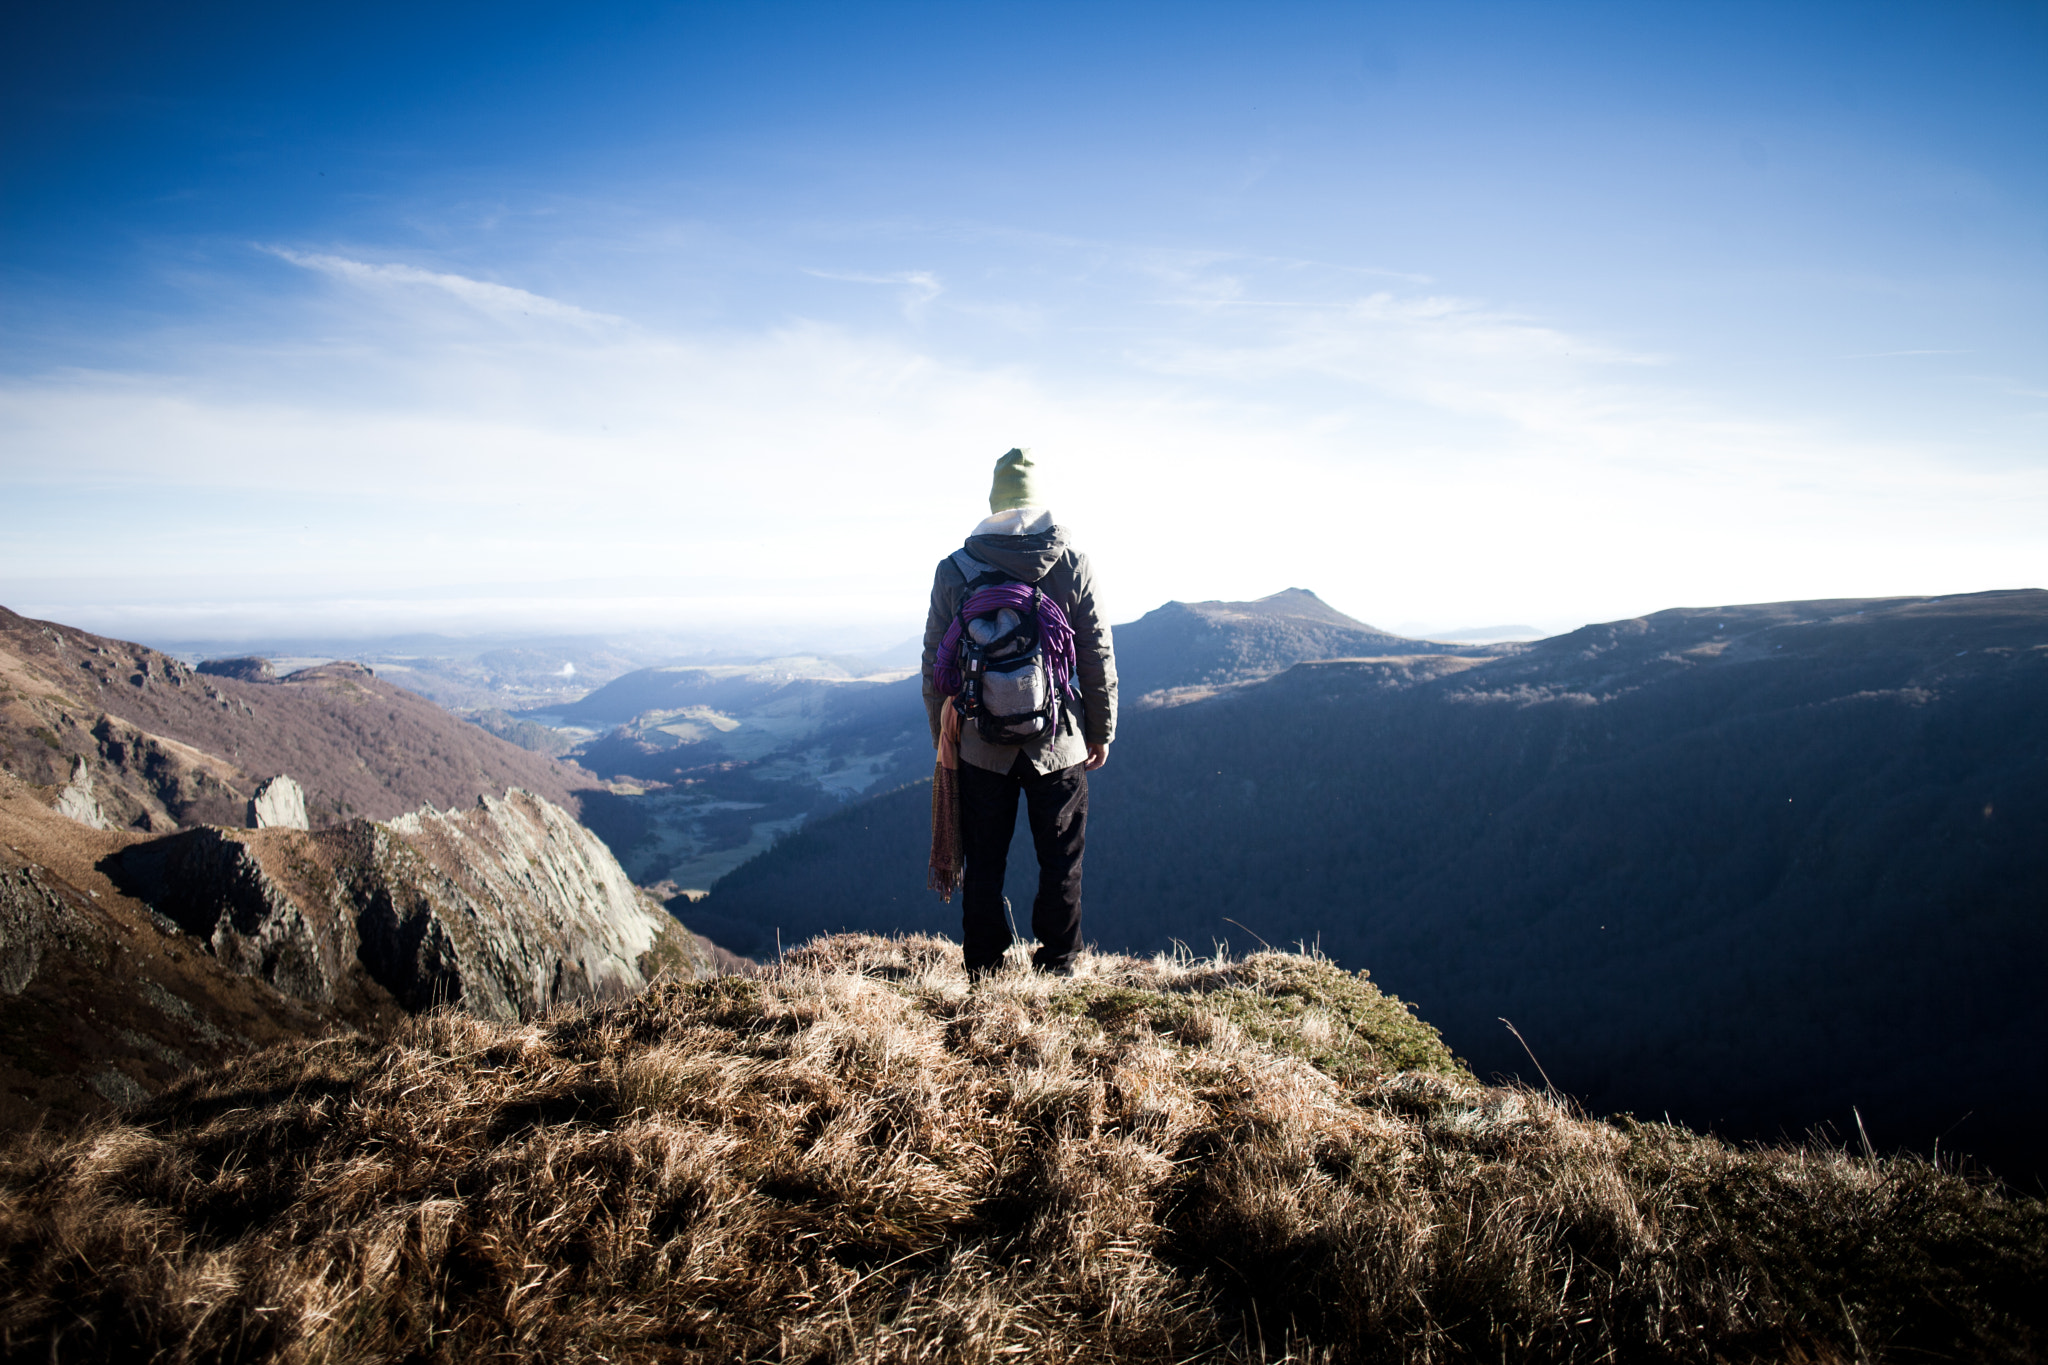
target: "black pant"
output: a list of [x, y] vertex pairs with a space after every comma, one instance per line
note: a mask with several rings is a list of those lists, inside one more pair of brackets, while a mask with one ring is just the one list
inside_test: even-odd
[[1040, 944], [1033, 961], [1046, 970], [1068, 964], [1079, 949], [1082, 864], [1088, 797], [1085, 769], [1079, 765], [1047, 775], [1032, 775], [1021, 758], [1010, 774], [998, 774], [964, 762], [959, 765], [960, 827], [963, 860], [963, 931], [965, 967], [972, 973], [997, 967], [1012, 939], [1002, 896], [1007, 858], [1014, 830], [1018, 792], [1023, 793], [1040, 875], [1032, 910], [1032, 933]]

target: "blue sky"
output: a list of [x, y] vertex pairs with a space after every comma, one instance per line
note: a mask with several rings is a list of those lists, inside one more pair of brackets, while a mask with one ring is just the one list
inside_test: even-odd
[[1300, 585], [1381, 626], [1572, 625], [1684, 604], [2044, 586], [2048, 539], [2048, 7], [2036, 5], [1422, 5], [68, 6], [33, 15], [5, 63], [0, 342], [0, 601], [18, 609], [146, 638], [422, 629], [706, 631], [829, 620], [884, 643], [916, 625], [932, 564], [979, 515], [989, 463], [1010, 444], [1032, 445], [1122, 620], [1171, 598], [1246, 597]]

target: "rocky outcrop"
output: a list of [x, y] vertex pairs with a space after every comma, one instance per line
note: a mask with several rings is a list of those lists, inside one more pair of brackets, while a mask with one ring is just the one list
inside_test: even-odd
[[[220, 959], [211, 942], [199, 941], [124, 890], [120, 854], [142, 840], [130, 832], [93, 829], [50, 808], [50, 784], [31, 783], [0, 770], [0, 1134], [35, 1129], [60, 1132], [117, 1104], [158, 1093], [188, 1071], [284, 1040], [306, 1040], [345, 1028], [381, 1031], [403, 1018], [403, 1011], [351, 964], [343, 973], [344, 996], [331, 1005], [302, 1000]], [[97, 771], [102, 795], [112, 787]]]
[[248, 826], [255, 829], [276, 827], [303, 830], [310, 829], [304, 792], [289, 775], [279, 775], [260, 785], [249, 803]]
[[103, 831], [111, 827], [95, 796], [90, 768], [85, 759], [81, 756], [74, 759], [69, 781], [59, 794], [55, 806], [57, 812], [91, 828]]
[[284, 681], [301, 684], [318, 682], [335, 683], [346, 683], [372, 680], [376, 677], [374, 669], [359, 662], [347, 660], [336, 660], [323, 664], [313, 665], [295, 671], [285, 676]]
[[458, 814], [424, 809], [376, 829], [372, 841], [379, 886], [361, 906], [362, 960], [410, 1008], [447, 1000], [492, 1017], [524, 1017], [566, 1000], [626, 995], [639, 990], [660, 967], [657, 942], [668, 948], [675, 921], [640, 893], [605, 845], [558, 807], [517, 789]]
[[333, 1003], [344, 984], [356, 946], [345, 916], [317, 897], [295, 896], [268, 868], [246, 832], [204, 827], [129, 847], [120, 857], [130, 882], [158, 912], [207, 944], [216, 958], [237, 972], [262, 978], [296, 998], [322, 1005]]
[[200, 829], [132, 847], [121, 858], [135, 886], [164, 914], [207, 943], [220, 961], [308, 1001], [327, 1002], [361, 972], [408, 1010], [449, 1004], [489, 1018], [524, 1019], [568, 1001], [629, 995], [663, 972], [691, 977], [711, 974], [711, 963], [693, 937], [635, 887], [605, 846], [564, 811], [530, 792], [515, 789], [460, 812], [423, 810], [385, 823], [362, 821], [331, 831]]
[[258, 656], [244, 656], [232, 658], [206, 660], [197, 665], [197, 672], [204, 675], [229, 678], [252, 683], [271, 683], [277, 681], [277, 676], [269, 659]]
[[76, 914], [34, 869], [0, 866], [0, 995], [19, 995], [34, 978], [46, 950], [53, 945], [71, 946], [79, 939], [81, 928]]

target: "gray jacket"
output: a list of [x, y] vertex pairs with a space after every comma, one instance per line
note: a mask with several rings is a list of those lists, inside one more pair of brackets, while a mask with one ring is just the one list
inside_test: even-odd
[[[997, 745], [982, 738], [971, 724], [963, 727], [960, 746], [961, 760], [990, 771], [1008, 772], [1021, 751], [1035, 774], [1055, 773], [1085, 761], [1087, 743], [1109, 745], [1115, 734], [1117, 686], [1110, 627], [1098, 614], [1088, 559], [1066, 543], [1064, 530], [1057, 525], [1032, 535], [984, 535], [969, 537], [964, 548], [976, 559], [1025, 583], [1036, 584], [1062, 608], [1075, 636], [1080, 703], [1078, 709], [1063, 703], [1057, 733], [1024, 746]], [[933, 669], [939, 645], [961, 606], [967, 576], [950, 556], [937, 564], [923, 646], [923, 692], [936, 747], [945, 697], [933, 689]]]

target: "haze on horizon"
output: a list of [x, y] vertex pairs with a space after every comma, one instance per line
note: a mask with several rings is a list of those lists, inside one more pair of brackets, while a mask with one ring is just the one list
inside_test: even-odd
[[771, 5], [50, 7], [22, 16], [4, 66], [4, 254], [0, 254], [0, 603], [89, 628], [148, 640], [442, 631], [804, 631], [823, 621], [884, 647], [916, 628], [933, 562], [980, 514], [994, 456], [1031, 445], [1123, 621], [1170, 598], [1249, 598], [1300, 585], [1367, 622], [1412, 630], [1523, 621], [1550, 630], [1675, 606], [2043, 586], [2048, 514], [2048, 11], [2034, 4]]

